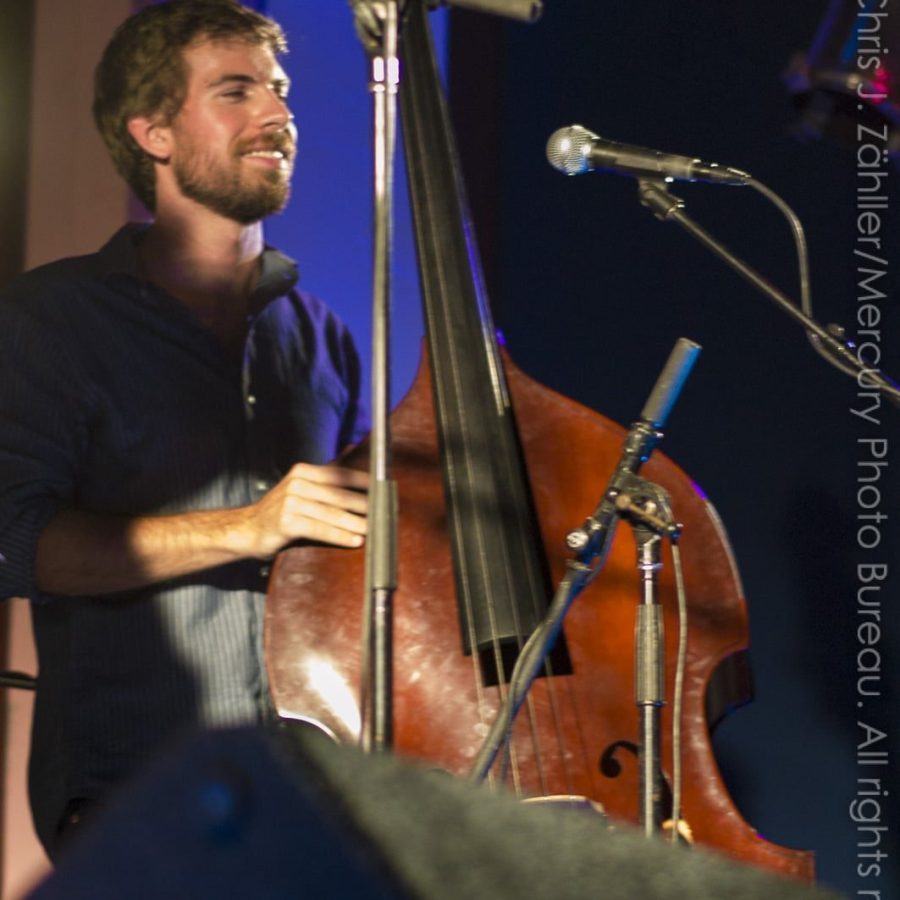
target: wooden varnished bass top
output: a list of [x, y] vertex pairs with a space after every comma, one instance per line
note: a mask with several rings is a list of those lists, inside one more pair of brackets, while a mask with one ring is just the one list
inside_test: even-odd
[[[425, 361], [409, 394], [391, 416], [394, 470], [399, 492], [398, 587], [394, 599], [394, 745], [396, 752], [465, 776], [505, 695], [505, 655], [516, 650], [539, 619], [568, 557], [564, 536], [593, 511], [619, 458], [625, 431], [617, 424], [540, 385], [515, 368], [496, 347], [453, 144], [420, 2], [412, 2], [404, 31], [403, 117], [429, 340]], [[600, 803], [612, 819], [638, 821], [637, 711], [634, 702], [633, 631], [639, 593], [634, 541], [620, 528], [602, 575], [574, 602], [550, 668], [535, 683], [515, 724], [509, 757], [491, 771], [521, 796], [579, 795]], [[740, 655], [747, 645], [746, 610], [736, 566], [716, 512], [684, 473], [662, 455], [656, 455], [641, 472], [670, 491], [675, 518], [685, 526], [682, 546], [690, 619], [683, 719], [683, 815], [697, 841], [744, 861], [801, 878], [812, 878], [812, 854], [779, 846], [760, 838], [742, 818], [722, 783], [709, 740], [708, 688], [721, 664]], [[364, 550], [306, 547], [283, 551], [273, 569], [266, 615], [266, 652], [273, 698], [281, 715], [311, 722], [341, 741], [358, 741], [362, 708]], [[667, 697], [672, 698], [676, 626], [672, 568], [667, 559], [659, 582], [666, 623]], [[671, 775], [670, 705], [662, 713], [662, 766]], [[364, 469], [369, 453], [363, 444], [342, 462]]]

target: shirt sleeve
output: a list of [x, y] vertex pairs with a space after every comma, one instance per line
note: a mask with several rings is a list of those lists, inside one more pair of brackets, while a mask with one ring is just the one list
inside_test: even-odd
[[362, 390], [362, 367], [358, 351], [350, 331], [342, 326], [341, 341], [343, 359], [341, 368], [344, 380], [348, 390], [348, 399], [342, 427], [339, 452], [349, 445], [356, 444], [364, 438], [370, 429], [367, 403]]
[[0, 600], [15, 597], [38, 598], [34, 572], [35, 550], [40, 534], [59, 509], [74, 504], [77, 462], [85, 442], [84, 387], [56, 327], [31, 313], [21, 286], [0, 297]]

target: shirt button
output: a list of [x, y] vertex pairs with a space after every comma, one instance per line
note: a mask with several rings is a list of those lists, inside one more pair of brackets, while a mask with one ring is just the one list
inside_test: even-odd
[[267, 482], [263, 480], [258, 480], [255, 484], [256, 490], [263, 492], [267, 490], [269, 486]]
[[255, 395], [251, 394], [250, 393], [247, 397], [247, 403], [250, 405], [255, 405], [256, 401], [256, 399]]
[[261, 577], [266, 578], [269, 576], [271, 569], [269, 565], [262, 565], [260, 568], [260, 573]]

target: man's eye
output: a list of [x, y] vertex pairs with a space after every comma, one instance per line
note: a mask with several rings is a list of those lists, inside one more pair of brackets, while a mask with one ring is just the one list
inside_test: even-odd
[[246, 98], [247, 94], [246, 90], [242, 89], [234, 89], [226, 92], [222, 94], [223, 97], [230, 100], [241, 100]]

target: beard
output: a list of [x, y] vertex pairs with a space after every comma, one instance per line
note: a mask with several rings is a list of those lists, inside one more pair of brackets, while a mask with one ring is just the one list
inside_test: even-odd
[[[201, 204], [216, 213], [244, 225], [252, 224], [282, 210], [289, 200], [291, 165], [294, 153], [293, 141], [286, 133], [272, 136], [263, 146], [238, 148], [232, 157], [224, 161], [205, 149], [190, 143], [173, 162], [173, 174], [183, 195]], [[288, 161], [288, 166], [270, 169], [258, 168], [246, 173], [241, 154], [250, 149], [281, 150]]]

